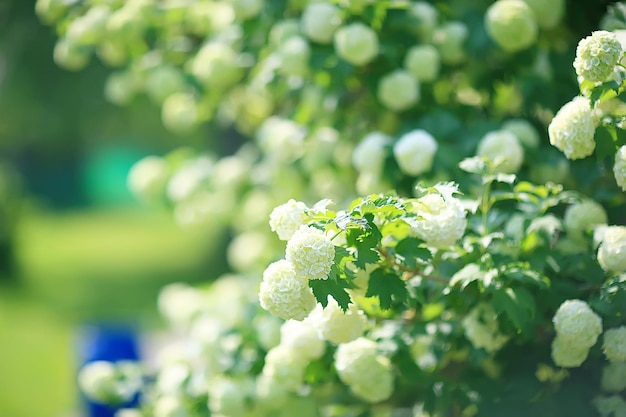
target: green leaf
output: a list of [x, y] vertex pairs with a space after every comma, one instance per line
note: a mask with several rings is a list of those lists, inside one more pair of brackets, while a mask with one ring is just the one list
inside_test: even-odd
[[594, 138], [596, 145], [595, 151], [598, 160], [602, 160], [608, 157], [614, 156], [617, 150], [617, 132], [615, 126], [610, 124], [606, 125], [602, 125], [597, 128], [595, 132]]
[[316, 299], [324, 307], [326, 307], [328, 303], [328, 295], [332, 296], [337, 302], [344, 312], [346, 311], [351, 301], [350, 295], [346, 292], [345, 288], [348, 288], [348, 284], [343, 280], [332, 277], [326, 280], [309, 280], [309, 287], [311, 288]]
[[528, 263], [518, 262], [505, 266], [505, 267], [500, 276], [506, 280], [516, 281], [522, 283], [526, 283], [535, 285], [541, 288], [548, 288], [550, 285], [550, 280], [549, 278], [530, 268]]
[[507, 288], [499, 288], [493, 292], [492, 304], [497, 313], [504, 312], [519, 332], [533, 319], [535, 310], [535, 303], [534, 298], [530, 292], [523, 288], [515, 288], [509, 287]]
[[413, 237], [407, 237], [399, 242], [396, 246], [395, 251], [397, 255], [401, 258], [400, 260], [407, 268], [412, 269], [416, 268], [418, 264], [418, 259], [424, 262], [428, 262], [432, 257], [432, 253], [427, 248], [419, 246], [424, 242], [421, 239]]
[[368, 288], [366, 293], [366, 297], [378, 297], [381, 309], [388, 309], [392, 306], [393, 302], [400, 303], [404, 302], [407, 298], [408, 292], [404, 281], [397, 275], [381, 268], [378, 268], [371, 273], [370, 276]]

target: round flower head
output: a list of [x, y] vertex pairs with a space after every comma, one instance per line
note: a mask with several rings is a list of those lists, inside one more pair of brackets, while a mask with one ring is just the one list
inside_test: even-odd
[[210, 381], [208, 388], [208, 408], [212, 414], [217, 414], [235, 416], [244, 414], [246, 407], [245, 401], [248, 394], [246, 391], [245, 380], [236, 380], [225, 378], [215, 378]]
[[306, 132], [302, 126], [290, 120], [276, 116], [272, 116], [265, 120], [256, 132], [256, 139], [262, 151], [271, 158], [283, 162], [288, 163], [300, 157], [303, 151], [303, 145]]
[[309, 69], [309, 61], [311, 54], [311, 49], [309, 43], [302, 36], [293, 36], [282, 43], [278, 49], [278, 53], [280, 60], [280, 64], [279, 69], [281, 73], [290, 76], [305, 76]]
[[169, 168], [164, 159], [156, 156], [148, 156], [135, 163], [129, 172], [127, 182], [130, 191], [139, 198], [149, 201], [154, 200], [163, 195], [166, 183], [169, 176]]
[[474, 347], [483, 349], [492, 353], [497, 351], [508, 341], [509, 337], [504, 335], [499, 331], [497, 317], [496, 313], [490, 305], [485, 303], [477, 305], [463, 320], [462, 323], [465, 330], [465, 335]]
[[437, 28], [433, 35], [433, 43], [438, 49], [442, 62], [449, 65], [455, 65], [461, 63], [466, 57], [464, 45], [469, 35], [469, 29], [463, 22], [457, 21], [449, 21]]
[[387, 156], [387, 147], [391, 142], [391, 138], [388, 136], [380, 132], [371, 132], [363, 138], [359, 144], [355, 148], [352, 155], [352, 165], [361, 173], [366, 172], [378, 175], [382, 174], [385, 160]]
[[505, 173], [509, 174], [516, 173], [520, 168], [524, 158], [524, 151], [517, 138], [514, 134], [506, 130], [501, 130], [488, 133], [482, 138], [478, 145], [477, 156], [485, 157], [497, 165], [495, 171], [501, 173]]
[[421, 82], [431, 82], [435, 80], [439, 74], [440, 68], [440, 55], [438, 51], [433, 45], [424, 44], [422, 45], [417, 45], [410, 48], [404, 58], [404, 68]]
[[429, 41], [432, 37], [434, 31], [438, 23], [439, 14], [436, 8], [426, 1], [418, 1], [411, 4], [408, 11], [409, 15], [417, 21], [413, 27], [423, 41]]
[[367, 320], [363, 312], [359, 310], [355, 304], [350, 304], [348, 309], [344, 312], [333, 297], [328, 296], [328, 303], [325, 308], [319, 303], [307, 319], [317, 331], [319, 336], [324, 339], [336, 344], [346, 343], [354, 340], [363, 335], [367, 322]]
[[304, 277], [298, 276], [292, 264], [285, 260], [280, 260], [269, 265], [263, 273], [263, 280], [260, 286], [259, 298], [261, 307], [273, 314], [286, 320], [292, 319], [297, 320], [303, 320], [316, 305], [316, 300]]
[[566, 368], [571, 367], [578, 367], [586, 360], [590, 348], [578, 345], [573, 341], [560, 337], [557, 333], [557, 337], [553, 340], [551, 348], [551, 355], [554, 362], [557, 366]]
[[622, 47], [615, 34], [607, 31], [596, 31], [582, 40], [577, 44], [576, 57], [573, 64], [577, 75], [588, 81], [595, 82], [605, 81], [613, 72], [616, 65], [622, 57]]
[[[324, 341], [320, 338], [316, 329], [308, 318], [302, 321], [289, 320], [284, 323], [280, 330], [281, 338], [280, 345], [287, 347], [295, 352], [300, 356], [309, 360], [319, 358], [324, 354], [326, 345]], [[319, 303], [316, 308], [320, 306]], [[314, 309], [311, 314], [316, 310]]]
[[604, 396], [599, 395], [594, 398], [592, 402], [598, 412], [602, 417], [606, 417], [610, 416], [615, 417], [624, 417], [620, 410], [626, 410], [626, 402], [620, 395], [614, 394], [616, 395]]
[[177, 134], [186, 134], [193, 130], [199, 122], [198, 115], [198, 105], [192, 94], [182, 92], [173, 94], [163, 101], [161, 112], [161, 119], [166, 128]]
[[190, 412], [187, 409], [183, 401], [183, 399], [176, 395], [169, 394], [160, 396], [154, 400], [152, 414], [153, 417], [186, 417], [190, 416]]
[[425, 196], [418, 199], [415, 206], [418, 216], [416, 220], [410, 220], [410, 224], [414, 233], [420, 238], [424, 240], [428, 246], [441, 249], [449, 247], [455, 244], [463, 235], [467, 224], [465, 211], [460, 201], [453, 197], [449, 196], [445, 198], [438, 194], [433, 193]]
[[589, 99], [581, 96], [577, 96], [565, 105], [558, 111], [548, 127], [550, 143], [565, 154], [568, 159], [573, 160], [584, 158], [592, 154], [595, 148], [594, 133], [595, 135], [595, 124]]
[[292, 37], [300, 35], [300, 27], [298, 19], [285, 19], [277, 22], [273, 25], [269, 33], [269, 40], [272, 45], [277, 46], [281, 45], [284, 42]]
[[307, 37], [316, 42], [324, 44], [328, 44], [332, 42], [335, 31], [339, 28], [342, 23], [340, 9], [329, 3], [324, 2], [322, 3], [309, 3], [301, 15], [301, 27], [302, 31]]
[[626, 326], [622, 326], [620, 327], [606, 330], [603, 336], [603, 350], [606, 357], [609, 362], [626, 362]]
[[516, 52], [527, 48], [535, 42], [538, 34], [538, 25], [534, 14], [530, 7], [522, 0], [498, 0], [488, 8], [485, 17], [485, 24], [487, 32], [492, 39], [501, 47], [508, 52]]
[[539, 27], [547, 29], [555, 27], [561, 20], [565, 11], [565, 0], [523, 0], [530, 7], [533, 12]]
[[402, 111], [408, 109], [419, 101], [420, 95], [420, 88], [418, 80], [405, 70], [396, 70], [380, 78], [377, 90], [377, 97], [383, 106], [394, 111]]
[[108, 403], [127, 402], [134, 396], [141, 386], [141, 374], [137, 365], [134, 363], [127, 361], [115, 363], [104, 361], [95, 361], [86, 364], [80, 370], [78, 376], [78, 384], [82, 391], [90, 398], [100, 403]]
[[615, 161], [613, 169], [615, 179], [618, 186], [624, 191], [626, 191], [626, 145], [620, 147], [616, 153], [615, 157]]
[[597, 225], [606, 224], [608, 220], [606, 212], [601, 204], [588, 199], [572, 205], [567, 208], [564, 215], [564, 222], [565, 228], [568, 234], [575, 238], [580, 238], [585, 230], [592, 228]]
[[240, 79], [243, 74], [242, 69], [239, 64], [237, 54], [230, 46], [225, 43], [219, 42], [211, 42], [204, 45], [198, 52], [192, 61], [191, 70], [192, 74], [202, 83], [211, 88], [222, 89], [233, 85]]
[[327, 279], [334, 261], [335, 252], [333, 244], [323, 231], [303, 224], [293, 235], [287, 243], [286, 252], [286, 259], [293, 264], [294, 269], [297, 275], [306, 279]]
[[300, 355], [298, 351], [282, 345], [273, 348], [266, 354], [264, 368], [263, 366], [262, 374], [269, 378], [279, 386], [293, 392], [298, 389], [303, 382], [305, 369], [309, 361]]
[[602, 331], [602, 319], [583, 301], [575, 299], [563, 302], [556, 312], [553, 318], [554, 327], [558, 337], [564, 344], [571, 344], [582, 349], [590, 349], [596, 342], [598, 337]]
[[601, 387], [603, 391], [612, 392], [619, 392], [626, 389], [626, 362], [612, 362], [602, 368]]
[[408, 175], [416, 176], [429, 171], [432, 167], [434, 156], [438, 146], [436, 140], [426, 131], [419, 129], [410, 132], [402, 136], [394, 145], [393, 152], [396, 160], [401, 170]]
[[378, 38], [375, 31], [362, 23], [356, 22], [338, 29], [334, 36], [334, 43], [335, 51], [339, 57], [352, 64], [358, 66], [364, 65], [372, 61], [377, 55], [379, 51], [379, 45]]
[[286, 241], [290, 239], [299, 227], [303, 225], [307, 217], [306, 210], [309, 208], [302, 202], [291, 199], [287, 202], [277, 207], [271, 212], [270, 217], [269, 224], [272, 231], [278, 234], [279, 239]]
[[502, 130], [508, 131], [514, 134], [522, 145], [527, 148], [538, 148], [540, 140], [538, 132], [531, 123], [524, 119], [513, 119], [506, 122], [502, 125]]
[[600, 264], [604, 270], [616, 273], [626, 272], [626, 226], [609, 226], [604, 229], [600, 245], [598, 249], [597, 258]]

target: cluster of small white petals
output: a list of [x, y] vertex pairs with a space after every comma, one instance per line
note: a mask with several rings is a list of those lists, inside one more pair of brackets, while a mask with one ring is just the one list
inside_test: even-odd
[[325, 342], [320, 338], [316, 329], [308, 318], [302, 321], [288, 320], [282, 325], [280, 331], [281, 337], [280, 344], [294, 351], [303, 358], [310, 360], [319, 358], [324, 354], [326, 346]]
[[352, 159], [353, 166], [361, 173], [367, 172], [378, 176], [382, 172], [386, 156], [388, 152], [386, 148], [391, 142], [391, 138], [385, 134], [378, 132], [371, 132], [365, 136], [353, 150]]
[[626, 326], [622, 326], [617, 328], [613, 328], [605, 331], [603, 335], [603, 351], [606, 357], [609, 362], [626, 362]]
[[328, 44], [332, 42], [335, 31], [339, 28], [342, 23], [340, 9], [332, 4], [323, 2], [321, 3], [309, 3], [301, 15], [301, 28], [303, 33], [313, 41], [324, 44]]
[[592, 154], [595, 148], [594, 133], [595, 135], [595, 124], [590, 102], [589, 98], [578, 96], [561, 107], [549, 125], [548, 128], [550, 143], [565, 154], [568, 159], [573, 160], [584, 158]]
[[344, 312], [333, 297], [328, 296], [328, 303], [325, 308], [319, 303], [307, 319], [313, 326], [316, 330], [320, 338], [331, 342], [337, 344], [350, 342], [362, 336], [367, 324], [367, 320], [365, 315], [354, 303], [350, 304], [348, 309]]
[[626, 191], [626, 145], [620, 147], [616, 153], [615, 158], [613, 169], [614, 176], [617, 184], [623, 191]]
[[415, 208], [418, 215], [417, 219], [408, 221], [412, 227], [413, 232], [420, 238], [424, 240], [428, 246], [440, 249], [449, 247], [457, 242], [464, 234], [467, 223], [465, 210], [460, 200], [450, 196], [445, 199], [440, 194], [430, 194], [418, 199]]
[[498, 0], [491, 5], [487, 10], [485, 17], [485, 24], [487, 32], [494, 41], [505, 50], [511, 52], [516, 52], [527, 48], [535, 42], [538, 34], [538, 25], [534, 14], [530, 7], [522, 0]]
[[570, 340], [562, 338], [557, 334], [551, 345], [551, 355], [553, 360], [556, 365], [565, 368], [579, 367], [586, 359], [589, 352], [589, 348], [577, 346]]
[[334, 46], [337, 56], [354, 65], [360, 66], [369, 63], [378, 55], [379, 49], [379, 44], [376, 32], [362, 23], [356, 22], [338, 29], [334, 36]]
[[263, 369], [261, 373], [279, 386], [289, 391], [296, 391], [302, 384], [304, 380], [304, 373], [309, 361], [303, 357], [299, 355], [298, 351], [282, 345], [278, 345], [267, 352]]
[[603, 367], [601, 379], [601, 387], [603, 391], [610, 392], [619, 392], [626, 389], [626, 362], [612, 362]]
[[302, 225], [292, 236], [287, 243], [286, 250], [286, 259], [293, 264], [294, 269], [297, 275], [309, 280], [320, 279], [324, 280], [327, 279], [334, 261], [335, 251], [334, 246], [330, 239], [322, 230], [306, 225]]
[[293, 264], [285, 260], [279, 260], [269, 265], [264, 271], [259, 293], [259, 299], [261, 307], [273, 314], [286, 320], [292, 319], [299, 320], [303, 320], [316, 305], [316, 300], [311, 290], [308, 285], [306, 278], [296, 274]]
[[401, 111], [406, 110], [418, 102], [420, 98], [420, 86], [419, 82], [412, 74], [407, 71], [402, 69], [398, 69], [383, 76], [380, 80], [377, 89], [377, 97], [383, 106], [394, 111]]
[[393, 151], [394, 156], [401, 170], [408, 175], [416, 176], [429, 171], [432, 167], [434, 156], [438, 147], [436, 140], [425, 130], [418, 129], [407, 133], [400, 137], [398, 141], [394, 144]]
[[496, 314], [492, 307], [488, 304], [482, 303], [473, 308], [467, 316], [462, 321], [466, 337], [471, 342], [474, 347], [484, 349], [491, 353], [498, 351], [509, 339], [509, 337], [500, 333]]
[[524, 119], [510, 119], [502, 125], [502, 130], [508, 131], [514, 134], [522, 145], [527, 148], [536, 148], [539, 146], [540, 140], [539, 134], [533, 125], [528, 121]]
[[421, 82], [430, 82], [436, 80], [439, 74], [441, 63], [440, 55], [438, 51], [434, 46], [427, 44], [420, 44], [412, 47], [408, 50], [403, 63], [405, 69], [414, 76]]
[[78, 376], [78, 384], [83, 393], [88, 397], [97, 402], [102, 403], [128, 402], [137, 392], [141, 385], [141, 376], [138, 366], [132, 362], [126, 361], [115, 363], [104, 361], [95, 361], [86, 364], [80, 370]]
[[162, 158], [155, 156], [147, 156], [134, 164], [129, 172], [127, 179], [127, 185], [131, 192], [137, 197], [144, 200], [153, 200], [162, 195], [169, 175], [169, 169], [166, 161]]
[[496, 172], [511, 174], [519, 171], [524, 159], [524, 151], [520, 143], [515, 135], [509, 131], [505, 130], [500, 130], [487, 133], [479, 142], [477, 152], [478, 156], [484, 157], [497, 164]]
[[604, 81], [612, 74], [615, 67], [621, 58], [623, 53], [621, 45], [615, 34], [607, 31], [594, 31], [592, 34], [579, 41], [576, 52], [576, 57], [573, 63], [577, 75], [588, 81], [595, 82]]
[[376, 343], [368, 339], [361, 337], [353, 341], [339, 345], [335, 355], [335, 365], [339, 378], [358, 396], [366, 401], [373, 403], [383, 401], [391, 396], [393, 389], [393, 376], [390, 363], [387, 358], [377, 354]]
[[585, 230], [594, 228], [594, 226], [606, 224], [608, 220], [607, 214], [602, 205], [592, 200], [588, 199], [569, 206], [564, 213], [564, 225], [567, 232], [573, 237], [579, 237]]
[[596, 342], [598, 337], [602, 331], [602, 319], [583, 301], [574, 299], [563, 302], [553, 317], [553, 321], [556, 333], [556, 337], [553, 341], [552, 346], [552, 357], [556, 365], [563, 367], [577, 367], [581, 365], [587, 357], [589, 350]]
[[597, 254], [597, 259], [604, 270], [616, 273], [626, 272], [626, 226], [608, 226], [603, 229], [601, 241]]
[[289, 201], [277, 207], [271, 212], [270, 217], [269, 224], [272, 231], [277, 233], [278, 237], [282, 240], [286, 241], [290, 239], [293, 235], [304, 223], [307, 217], [306, 212], [308, 208], [305, 203], [291, 199]]

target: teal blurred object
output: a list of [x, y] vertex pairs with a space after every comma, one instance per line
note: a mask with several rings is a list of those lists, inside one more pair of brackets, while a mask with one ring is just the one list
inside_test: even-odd
[[126, 180], [129, 170], [135, 162], [148, 154], [148, 152], [129, 147], [117, 145], [109, 145], [96, 148], [86, 153], [83, 160], [82, 177], [85, 196], [90, 204], [102, 206], [114, 206], [135, 204], [136, 202], [127, 187]]

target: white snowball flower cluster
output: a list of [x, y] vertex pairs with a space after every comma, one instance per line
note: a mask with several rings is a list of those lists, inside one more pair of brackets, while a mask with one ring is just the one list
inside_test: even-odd
[[279, 260], [269, 265], [265, 270], [263, 274], [263, 280], [260, 285], [259, 298], [261, 307], [273, 314], [286, 320], [292, 319], [299, 320], [303, 320], [316, 305], [316, 300], [311, 290], [308, 285], [308, 280], [302, 276], [297, 274], [292, 263], [286, 260]]
[[279, 239], [286, 241], [290, 239], [293, 235], [304, 223], [307, 217], [306, 212], [309, 208], [302, 202], [291, 199], [289, 201], [277, 207], [271, 212], [270, 217], [269, 224], [272, 231], [278, 234]]
[[510, 119], [502, 125], [502, 130], [508, 131], [514, 134], [522, 145], [527, 148], [536, 148], [539, 146], [540, 140], [539, 134], [533, 125], [528, 121], [524, 119]]
[[401, 170], [408, 175], [416, 176], [429, 171], [432, 167], [434, 156], [438, 147], [437, 141], [427, 132], [421, 129], [417, 129], [405, 134], [394, 144], [393, 151], [394, 156]]
[[418, 1], [411, 4], [408, 12], [411, 17], [415, 18], [416, 22], [415, 27], [417, 34], [421, 37], [423, 41], [429, 41], [432, 37], [434, 31], [437, 26], [439, 17], [439, 13], [433, 5], [425, 1]]
[[626, 145], [620, 147], [616, 153], [615, 158], [613, 169], [614, 176], [617, 184], [623, 191], [626, 191]]
[[209, 180], [212, 174], [215, 162], [212, 157], [206, 156], [201, 156], [188, 161], [172, 175], [167, 184], [166, 194], [169, 199], [175, 202], [181, 202], [190, 198]]
[[163, 102], [161, 110], [161, 118], [165, 127], [177, 134], [186, 134], [192, 131], [199, 122], [199, 115], [198, 104], [195, 97], [191, 93], [180, 92], [171, 95]]
[[301, 156], [306, 132], [304, 128], [298, 124], [290, 120], [276, 116], [273, 116], [266, 119], [259, 128], [256, 134], [256, 139], [259, 146], [264, 153], [272, 158], [285, 163], [291, 162]]
[[428, 82], [435, 81], [439, 74], [441, 63], [440, 55], [438, 51], [433, 45], [426, 44], [422, 44], [411, 47], [407, 52], [404, 59], [404, 68], [421, 82]]
[[578, 96], [560, 108], [551, 122], [548, 127], [550, 143], [565, 154], [568, 159], [573, 160], [584, 158], [592, 154], [595, 148], [594, 133], [595, 135], [595, 122], [589, 98]]
[[605, 81], [613, 72], [616, 65], [621, 59], [623, 52], [621, 44], [614, 33], [606, 31], [594, 31], [591, 35], [584, 38], [578, 44], [576, 52], [576, 57], [573, 63], [577, 75], [588, 81], [595, 82]]
[[500, 130], [487, 133], [479, 142], [477, 152], [478, 156], [484, 157], [497, 164], [495, 172], [510, 174], [518, 172], [524, 160], [524, 151], [517, 138], [514, 134], [507, 130]]
[[342, 22], [340, 9], [335, 5], [324, 2], [319, 3], [309, 3], [301, 15], [301, 29], [303, 33], [313, 41], [324, 44], [328, 44], [332, 42], [334, 33], [340, 26]]
[[323, 231], [311, 226], [302, 225], [292, 236], [287, 243], [286, 252], [286, 259], [293, 264], [294, 269], [297, 275], [309, 280], [320, 279], [324, 280], [327, 279], [334, 261], [335, 252], [333, 244], [328, 237]]
[[485, 17], [485, 24], [487, 32], [492, 39], [501, 47], [505, 50], [511, 52], [516, 52], [527, 48], [535, 42], [538, 34], [538, 25], [534, 14], [531, 8], [522, 0], [498, 0], [491, 5], [487, 10]]
[[626, 389], [626, 362], [612, 362], [603, 367], [601, 379], [601, 387], [603, 391], [610, 392], [619, 392]]
[[138, 198], [142, 200], [151, 201], [155, 200], [163, 194], [165, 186], [170, 174], [168, 165], [163, 158], [155, 156], [147, 156], [135, 163], [129, 171], [127, 179], [127, 184], [130, 191]]
[[[325, 342], [320, 338], [317, 330], [309, 318], [302, 321], [288, 320], [282, 325], [280, 331], [280, 345], [287, 347], [295, 351], [299, 355], [309, 360], [320, 358], [324, 354], [326, 346]], [[319, 303], [316, 307], [320, 307]]]
[[387, 147], [391, 144], [391, 138], [386, 134], [379, 132], [371, 132], [364, 137], [354, 149], [352, 155], [352, 165], [361, 173], [371, 173], [376, 176], [380, 175], [383, 171], [385, 159], [388, 153]]
[[307, 40], [300, 36], [293, 36], [283, 42], [278, 49], [278, 54], [280, 61], [279, 71], [283, 74], [289, 76], [302, 76], [306, 75], [309, 69], [309, 61], [311, 54], [311, 48]]
[[608, 226], [603, 229], [602, 232], [601, 242], [597, 254], [597, 259], [604, 270], [616, 273], [626, 272], [626, 226]]
[[132, 362], [124, 361], [115, 363], [104, 361], [96, 361], [85, 364], [80, 370], [78, 376], [78, 383], [81, 390], [90, 398], [99, 403], [122, 403], [130, 401], [141, 387], [141, 375], [138, 365]]
[[407, 71], [402, 69], [398, 69], [383, 76], [380, 80], [377, 89], [377, 97], [383, 106], [393, 111], [399, 112], [408, 109], [418, 102], [420, 98], [420, 87], [419, 82], [412, 74]]
[[564, 225], [567, 232], [572, 238], [580, 238], [585, 230], [592, 229], [594, 226], [607, 224], [608, 219], [607, 214], [602, 205], [592, 200], [588, 199], [569, 206], [564, 213]]
[[337, 56], [354, 65], [359, 66], [365, 65], [373, 60], [378, 55], [379, 49], [379, 44], [376, 32], [369, 27], [362, 23], [358, 22], [339, 28], [334, 36], [334, 46]]
[[598, 337], [602, 332], [602, 319], [583, 301], [574, 299], [563, 302], [554, 315], [553, 320], [556, 333], [556, 337], [553, 341], [552, 346], [552, 357], [556, 365], [563, 367], [577, 367], [581, 365], [587, 357], [589, 349], [596, 343]]
[[277, 385], [289, 391], [295, 391], [303, 384], [305, 369], [309, 362], [307, 359], [300, 355], [298, 351], [283, 345], [279, 345], [269, 350], [266, 355], [262, 375], [269, 379]]
[[460, 200], [451, 196], [443, 196], [439, 194], [432, 193], [418, 199], [414, 207], [418, 215], [417, 219], [407, 219], [407, 221], [412, 227], [413, 232], [429, 246], [441, 249], [449, 247], [455, 244], [464, 234], [467, 223], [465, 210]]
[[467, 56], [464, 45], [469, 35], [469, 28], [463, 22], [457, 21], [448, 21], [436, 29], [433, 35], [433, 43], [437, 48], [439, 52], [441, 60], [444, 64], [453, 65], [459, 64], [465, 60]]
[[183, 400], [180, 396], [172, 395], [159, 396], [154, 402], [153, 407], [153, 417], [190, 417], [190, 411], [186, 408]]
[[327, 305], [325, 308], [319, 303], [307, 319], [317, 331], [319, 337], [332, 343], [337, 344], [350, 342], [362, 336], [367, 324], [367, 319], [364, 313], [354, 303], [350, 304], [348, 309], [344, 312], [338, 304], [335, 299], [329, 296]]
[[389, 398], [393, 391], [393, 376], [390, 363], [386, 357], [377, 354], [377, 347], [374, 341], [361, 337], [353, 341], [339, 345], [335, 355], [335, 365], [339, 378], [358, 396], [364, 400], [373, 403], [383, 401]]
[[221, 42], [209, 42], [200, 49], [192, 61], [191, 70], [192, 74], [201, 82], [210, 88], [219, 89], [227, 88], [233, 85], [243, 77], [243, 68], [239, 65], [237, 52], [228, 44]]
[[157, 299], [157, 306], [160, 314], [174, 326], [186, 326], [190, 324], [193, 318], [197, 316], [202, 311], [206, 305], [206, 298], [201, 291], [185, 283], [171, 283], [162, 288]]
[[251, 385], [245, 380], [237, 380], [224, 377], [212, 379], [208, 385], [208, 408], [212, 414], [228, 416], [243, 416], [246, 410], [246, 398], [249, 394], [247, 385]]
[[609, 362], [626, 362], [626, 326], [622, 326], [617, 328], [613, 328], [605, 331], [603, 335], [603, 351], [606, 357]]
[[483, 349], [491, 353], [497, 352], [509, 339], [509, 337], [500, 333], [496, 313], [490, 305], [485, 303], [481, 303], [474, 307], [466, 317], [462, 321], [466, 337], [471, 342], [474, 347]]

